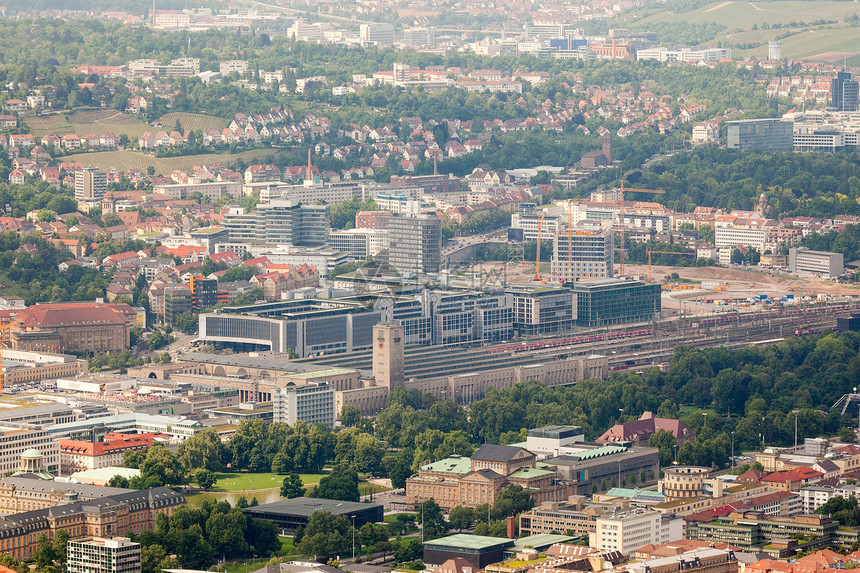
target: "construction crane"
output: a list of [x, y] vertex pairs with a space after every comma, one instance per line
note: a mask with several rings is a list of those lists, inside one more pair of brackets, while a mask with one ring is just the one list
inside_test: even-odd
[[542, 231], [543, 224], [546, 212], [544, 210], [541, 214], [539, 221], [537, 235], [537, 239], [536, 256], [534, 281], [539, 282], [541, 281], [540, 272], [541, 247]]
[[0, 396], [3, 393], [5, 385], [5, 372], [2, 366], [2, 359], [3, 347], [5, 343], [6, 331], [24, 321], [22, 319], [18, 319], [0, 327]]
[[654, 190], [635, 188], [629, 188], [625, 189], [623, 176], [622, 176], [620, 190], [620, 221], [621, 231], [620, 260], [620, 277], [624, 277], [625, 253], [625, 191], [632, 192], [656, 194], [663, 194], [666, 192], [662, 190]]
[[648, 260], [648, 275], [647, 279], [649, 283], [651, 281], [652, 259], [652, 254], [666, 254], [686, 256], [697, 256], [692, 253], [683, 252], [667, 251], [653, 251], [649, 249], [647, 250]]

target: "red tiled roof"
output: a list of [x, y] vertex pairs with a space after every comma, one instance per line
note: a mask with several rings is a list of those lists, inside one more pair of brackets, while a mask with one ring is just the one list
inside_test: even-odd
[[111, 305], [95, 303], [58, 303], [56, 304], [37, 304], [20, 311], [23, 321], [19, 327], [24, 328], [47, 328], [86, 324], [118, 325], [127, 323], [125, 315]]
[[764, 477], [761, 481], [766, 482], [779, 483], [794, 482], [801, 481], [823, 476], [823, 473], [808, 467], [800, 467], [798, 468], [794, 468], [788, 471], [775, 472]]
[[89, 442], [63, 439], [59, 440], [60, 452], [72, 454], [94, 456], [98, 456], [121, 452], [132, 449], [141, 449], [151, 447], [154, 440], [154, 434], [125, 435], [122, 439], [109, 440], [98, 442]]

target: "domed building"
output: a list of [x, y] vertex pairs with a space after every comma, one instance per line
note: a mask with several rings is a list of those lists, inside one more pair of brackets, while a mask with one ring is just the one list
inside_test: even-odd
[[16, 476], [29, 474], [40, 479], [51, 480], [55, 477], [45, 470], [44, 455], [38, 450], [34, 448], [29, 448], [22, 453], [20, 463], [19, 470], [12, 475]]

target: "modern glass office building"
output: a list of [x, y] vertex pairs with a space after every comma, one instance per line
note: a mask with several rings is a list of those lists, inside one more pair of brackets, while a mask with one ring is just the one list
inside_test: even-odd
[[617, 279], [612, 278], [580, 281], [573, 284], [573, 290], [577, 297], [577, 326], [592, 327], [624, 323], [647, 321], [652, 319], [661, 311], [661, 288], [659, 284], [647, 284], [641, 281]]
[[768, 151], [787, 152], [793, 151], [793, 122], [774, 119], [758, 119], [735, 121], [727, 123], [727, 149], [759, 149]]

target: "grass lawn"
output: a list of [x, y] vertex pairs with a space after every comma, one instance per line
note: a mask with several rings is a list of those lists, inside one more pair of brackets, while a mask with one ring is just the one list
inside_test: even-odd
[[175, 169], [187, 170], [196, 165], [219, 162], [228, 164], [239, 159], [248, 162], [275, 152], [269, 149], [255, 149], [233, 154], [217, 154], [217, 153], [158, 158], [148, 154], [131, 150], [84, 153], [66, 156], [61, 160], [71, 162], [78, 161], [85, 165], [96, 165], [104, 171], [113, 166], [122, 171], [126, 171], [133, 168], [145, 170], [150, 166], [154, 167], [156, 173], [162, 175], [168, 175]]
[[229, 122], [223, 118], [207, 115], [182, 112], [170, 112], [161, 117], [159, 121], [164, 129], [173, 129], [178, 119], [184, 131], [193, 130], [196, 132], [205, 131], [209, 131], [213, 129], [221, 130], [227, 126]]
[[[280, 488], [285, 476], [269, 473], [227, 472], [216, 474], [217, 482], [215, 486], [211, 491], [216, 492], [223, 492], [255, 490], [274, 488]], [[299, 474], [304, 485], [317, 484], [322, 476], [327, 474], [322, 473], [320, 474]]]
[[402, 513], [385, 515], [383, 521], [387, 523], [394, 523], [398, 521], [398, 515], [408, 515], [417, 516], [418, 514], [411, 513], [407, 512]]
[[293, 537], [283, 536], [279, 536], [279, 540], [281, 541], [281, 549], [278, 555], [293, 555], [299, 553], [294, 543]]
[[388, 491], [392, 488], [389, 488], [375, 484], [371, 484], [367, 482], [359, 482], [359, 491], [362, 496], [371, 494], [371, 489], [374, 494], [382, 492]]
[[217, 570], [228, 573], [244, 573], [258, 570], [266, 566], [266, 565], [270, 559], [266, 558], [251, 559], [246, 561], [242, 561], [228, 562]]

